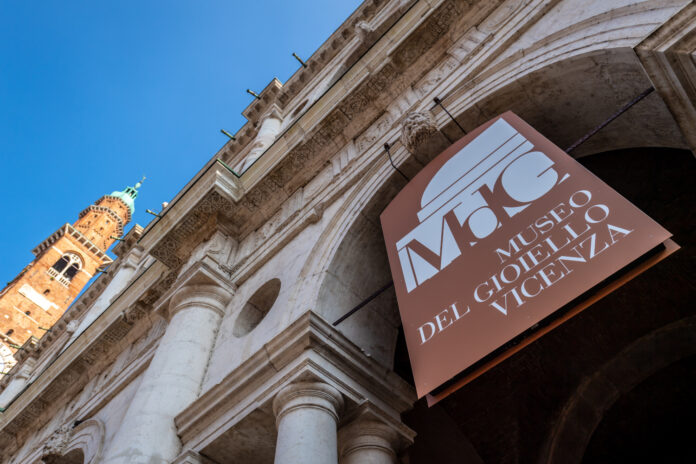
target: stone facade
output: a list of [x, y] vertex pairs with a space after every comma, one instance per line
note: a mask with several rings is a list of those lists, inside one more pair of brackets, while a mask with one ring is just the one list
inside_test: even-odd
[[[607, 324], [610, 311], [567, 324], [563, 337], [575, 337], [574, 324], [588, 324], [598, 334], [612, 326], [631, 329], [588, 344], [584, 364], [560, 352], [552, 333], [439, 406], [426, 411], [411, 387], [394, 293], [387, 290], [341, 324], [333, 322], [391, 280], [379, 224], [379, 213], [405, 183], [383, 151], [387, 142], [394, 162], [409, 178], [451, 141], [498, 113], [512, 109], [557, 144], [565, 148], [651, 84], [657, 91], [574, 152], [579, 157], [610, 159], [604, 153], [634, 147], [668, 147], [681, 153], [693, 148], [688, 120], [696, 74], [684, 63], [693, 60], [696, 12], [686, 0], [606, 1], [564, 0], [372, 0], [362, 4], [287, 83], [274, 80], [243, 112], [248, 121], [144, 230], [132, 230], [118, 248], [118, 258], [64, 314], [47, 337], [18, 354], [19, 363], [0, 384], [0, 457], [9, 464], [45, 462], [124, 463], [263, 463], [580, 462], [585, 448], [564, 448], [566, 437], [580, 436], [573, 427], [598, 428], [597, 420], [584, 422], [583, 407], [595, 392], [613, 392], [593, 410], [597, 416], [623, 391], [670, 363], [686, 358], [695, 335], [689, 309], [637, 313], [634, 324]], [[546, 367], [557, 369], [541, 394], [516, 397], [509, 378], [521, 378], [530, 384]], [[638, 359], [648, 345], [665, 356], [640, 372], [620, 363]], [[630, 381], [607, 385], [609, 365], [633, 374]], [[661, 334], [671, 326], [677, 335], [671, 346]], [[528, 412], [526, 398], [547, 403]], [[432, 101], [437, 96], [459, 124]], [[675, 307], [686, 298], [675, 289]], [[671, 77], [660, 85], [655, 75]], [[548, 343], [547, 357], [537, 354]]]

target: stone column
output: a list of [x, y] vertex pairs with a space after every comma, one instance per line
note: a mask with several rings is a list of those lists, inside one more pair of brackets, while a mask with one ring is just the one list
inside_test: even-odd
[[188, 285], [177, 291], [170, 304], [170, 321], [150, 364], [129, 406], [125, 416], [107, 452], [103, 462], [111, 464], [119, 463], [140, 464], [163, 464], [171, 462], [180, 452], [181, 448], [173, 418], [198, 397], [217, 331], [230, 295], [226, 290], [216, 285]]
[[343, 400], [339, 391], [327, 384], [318, 382], [303, 382], [286, 386], [276, 396], [273, 405], [278, 431], [274, 464], [334, 464], [338, 463], [337, 438], [337, 424], [343, 405]]
[[340, 464], [397, 464], [397, 457], [395, 447], [398, 435], [392, 428], [381, 422], [370, 420], [357, 420], [340, 430], [341, 451], [340, 458]]

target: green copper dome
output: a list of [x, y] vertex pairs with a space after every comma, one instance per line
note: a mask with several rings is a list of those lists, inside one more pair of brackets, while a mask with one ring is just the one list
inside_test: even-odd
[[143, 176], [143, 179], [132, 187], [130, 186], [126, 187], [123, 191], [115, 191], [110, 194], [110, 196], [118, 198], [122, 200], [128, 207], [132, 216], [134, 213], [134, 202], [138, 195], [138, 189], [141, 187], [142, 183], [145, 179]]

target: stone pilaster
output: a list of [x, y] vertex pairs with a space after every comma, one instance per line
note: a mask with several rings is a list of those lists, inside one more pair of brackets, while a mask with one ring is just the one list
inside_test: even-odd
[[343, 398], [339, 391], [326, 383], [316, 382], [302, 382], [286, 386], [277, 395], [273, 404], [278, 432], [274, 464], [334, 464], [338, 463], [337, 440], [337, 425], [343, 405]]

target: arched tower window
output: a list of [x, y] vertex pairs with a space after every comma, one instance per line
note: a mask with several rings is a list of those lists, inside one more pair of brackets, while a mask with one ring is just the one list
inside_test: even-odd
[[68, 252], [61, 256], [56, 262], [48, 271], [48, 273], [62, 284], [67, 286], [77, 273], [82, 267], [82, 259], [75, 253]]

